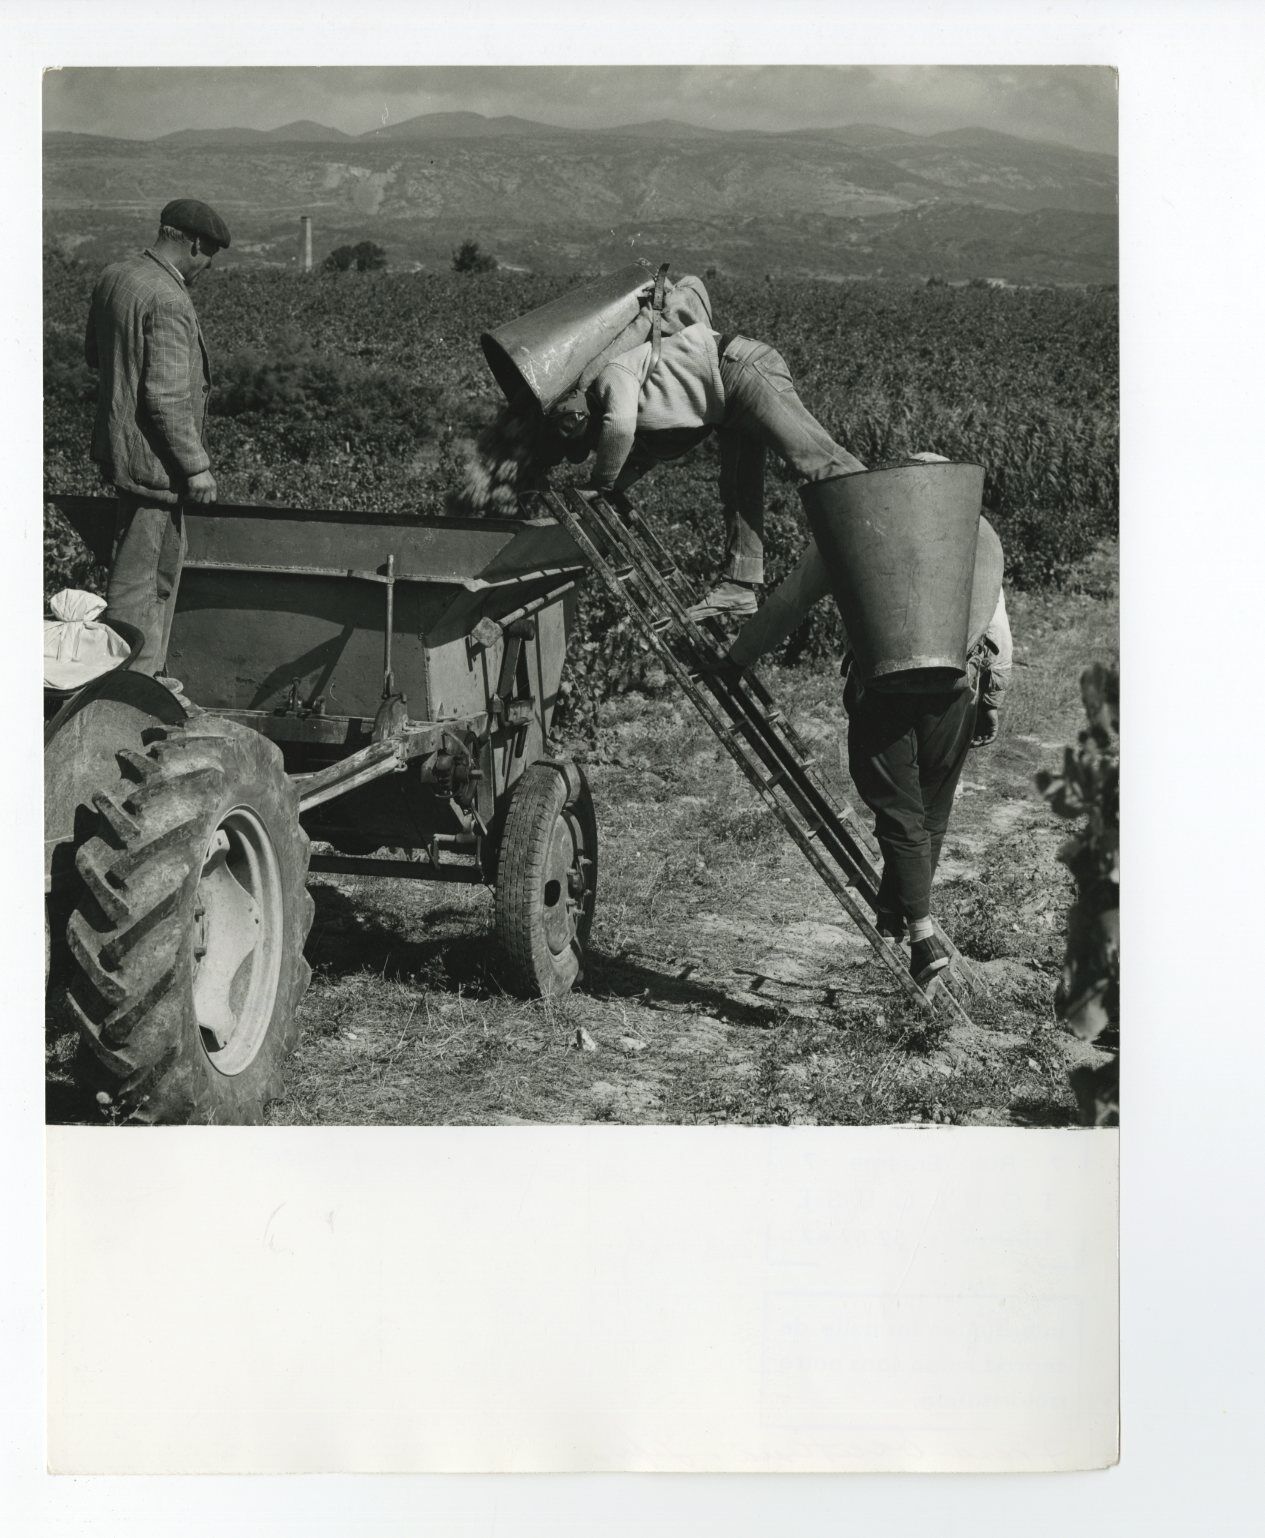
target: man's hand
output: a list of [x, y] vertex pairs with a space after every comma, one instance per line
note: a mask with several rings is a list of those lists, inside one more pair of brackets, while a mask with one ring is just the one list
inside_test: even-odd
[[994, 745], [999, 735], [1000, 715], [998, 707], [981, 704], [977, 709], [974, 734], [971, 744], [972, 749]]
[[214, 502], [217, 496], [217, 487], [213, 474], [208, 470], [190, 477], [186, 489], [186, 500], [194, 503], [203, 504]]

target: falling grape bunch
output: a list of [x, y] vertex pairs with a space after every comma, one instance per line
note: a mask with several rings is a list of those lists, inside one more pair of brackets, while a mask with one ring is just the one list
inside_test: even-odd
[[512, 517], [518, 514], [520, 496], [537, 485], [540, 473], [538, 458], [542, 434], [539, 410], [529, 398], [521, 397], [505, 406], [494, 421], [479, 433], [466, 458], [460, 482], [449, 498], [449, 511], [457, 515], [473, 517]]

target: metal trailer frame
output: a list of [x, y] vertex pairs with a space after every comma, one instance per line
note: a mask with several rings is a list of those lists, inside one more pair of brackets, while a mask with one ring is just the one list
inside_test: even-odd
[[[302, 822], [311, 836], [337, 851], [311, 857], [312, 871], [486, 883], [495, 873], [497, 839], [509, 794], [530, 765], [549, 758], [549, 740], [577, 587], [588, 563], [556, 519], [475, 519], [229, 504], [182, 509], [188, 545], [166, 664], [199, 707], [252, 728], [278, 745], [299, 793]], [[103, 564], [110, 558], [117, 504], [109, 497], [50, 497]]]

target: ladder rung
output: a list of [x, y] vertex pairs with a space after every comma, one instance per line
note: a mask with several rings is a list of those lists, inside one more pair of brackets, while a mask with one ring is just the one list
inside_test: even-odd
[[795, 781], [803, 770], [811, 767], [812, 760], [805, 760], [795, 759], [792, 763], [783, 765], [772, 772], [768, 783], [774, 783], [786, 780]]

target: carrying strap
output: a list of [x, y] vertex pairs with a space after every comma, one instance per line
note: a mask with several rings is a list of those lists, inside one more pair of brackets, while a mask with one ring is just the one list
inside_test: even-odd
[[670, 264], [666, 262], [661, 264], [656, 274], [652, 299], [650, 372], [654, 370], [660, 358], [662, 335], [663, 311], [666, 295], [666, 276]]

